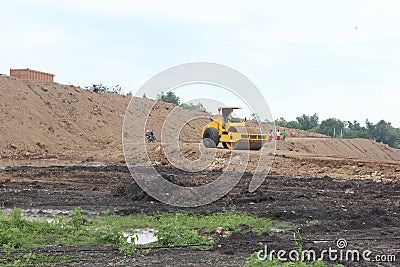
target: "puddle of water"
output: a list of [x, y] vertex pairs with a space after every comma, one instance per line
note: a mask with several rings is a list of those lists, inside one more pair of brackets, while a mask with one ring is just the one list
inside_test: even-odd
[[61, 166], [81, 166], [102, 167], [106, 167], [110, 165], [115, 165], [119, 163], [114, 162], [92, 161], [71, 160], [67, 160], [50, 158], [48, 159], [42, 159], [20, 160], [16, 160], [0, 159], [0, 171], [4, 171], [7, 167], [26, 166], [42, 167]]
[[138, 228], [134, 229], [134, 234], [133, 234], [129, 232], [123, 232], [124, 237], [126, 237], [128, 243], [133, 243], [133, 241], [137, 244], [142, 245], [152, 243], [157, 241], [158, 240], [156, 236], [155, 237], [156, 230], [151, 228]]
[[[68, 217], [72, 215], [72, 210], [46, 209], [32, 209], [21, 209], [21, 215], [24, 219], [32, 221], [43, 220], [47, 221], [48, 223], [52, 223], [54, 219], [54, 216]], [[126, 238], [128, 243], [133, 243], [142, 245], [152, 243], [158, 240], [155, 235], [157, 230], [150, 228], [135, 228], [132, 235], [132, 233], [127, 231], [122, 234]], [[2, 214], [9, 214], [14, 209], [6, 208], [2, 210]]]
[[283, 222], [275, 222], [271, 228], [271, 231], [277, 233], [283, 233], [288, 231], [294, 227], [291, 223], [282, 221]]
[[[24, 217], [36, 217], [40, 218], [47, 217], [53, 217], [56, 215], [63, 216], [67, 216], [72, 214], [72, 211], [68, 210], [50, 209], [37, 209], [34, 208], [30, 209], [21, 209], [22, 215]], [[9, 208], [5, 208], [4, 210], [3, 208], [3, 213], [8, 214], [14, 209]]]
[[[68, 210], [48, 209], [36, 209], [32, 208], [34, 209], [21, 209], [21, 215], [23, 219], [30, 220], [45, 220], [49, 223], [53, 222], [54, 218], [54, 216], [70, 216], [72, 215], [72, 211]], [[2, 210], [3, 214], [10, 214], [10, 212], [14, 209], [7, 208]]]
[[92, 167], [107, 167], [107, 165], [106, 164], [98, 163], [100, 164], [95, 164], [89, 165]]
[[277, 228], [272, 227], [271, 230], [273, 232], [280, 233], [281, 232], [285, 232], [286, 230], [285, 229]]
[[324, 243], [328, 243], [330, 241], [313, 241], [314, 244]]

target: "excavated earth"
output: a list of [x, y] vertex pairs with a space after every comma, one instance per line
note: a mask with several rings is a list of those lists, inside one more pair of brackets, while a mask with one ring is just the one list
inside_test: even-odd
[[[20, 207], [25, 211], [45, 215], [51, 211], [56, 211], [60, 214], [66, 214], [76, 207], [82, 207], [91, 216], [109, 212], [121, 215], [127, 215], [144, 213], [149, 214], [160, 212], [184, 210], [197, 214], [206, 214], [219, 211], [234, 209], [278, 221], [281, 228], [270, 234], [256, 235], [244, 231], [218, 240], [213, 249], [206, 251], [186, 248], [168, 249], [155, 249], [144, 256], [127, 257], [120, 254], [116, 248], [105, 247], [98, 249], [83, 247], [53, 247], [37, 250], [37, 252], [52, 255], [70, 255], [79, 257], [84, 260], [74, 266], [164, 266], [168, 265], [189, 266], [241, 266], [251, 253], [263, 249], [265, 244], [271, 249], [296, 249], [293, 232], [302, 238], [303, 249], [312, 249], [319, 251], [331, 247], [335, 248], [335, 240], [342, 238], [348, 240], [348, 249], [372, 250], [373, 255], [382, 254], [400, 256], [399, 244], [400, 222], [399, 216], [400, 192], [400, 181], [380, 181], [353, 179], [313, 178], [269, 175], [259, 189], [253, 193], [248, 193], [248, 185], [252, 175], [248, 173], [230, 193], [218, 201], [205, 206], [194, 208], [178, 208], [161, 203], [149, 197], [134, 183], [128, 169], [123, 165], [118, 164], [99, 166], [94, 166], [83, 165], [40, 167], [6, 167], [0, 173], [0, 202], [6, 208]], [[167, 179], [177, 184], [191, 186], [204, 184], [222, 174], [218, 172], [189, 173], [161, 166], [158, 171]], [[375, 266], [367, 263], [346, 262], [344, 266]], [[396, 266], [393, 262], [378, 266]]]
[[[39, 217], [51, 214], [67, 215], [76, 207], [84, 208], [88, 217], [106, 213], [127, 215], [185, 210], [198, 215], [233, 209], [276, 220], [273, 233], [260, 235], [248, 233], [244, 224], [242, 231], [225, 238], [216, 238], [216, 245], [211, 250], [200, 250], [191, 248], [153, 249], [130, 257], [122, 255], [115, 247], [48, 247], [35, 250], [35, 252], [50, 255], [66, 255], [78, 257], [79, 261], [66, 265], [78, 266], [241, 266], [252, 252], [264, 249], [265, 244], [270, 249], [297, 249], [294, 233], [301, 238], [302, 248], [320, 251], [329, 247], [336, 248], [335, 241], [341, 237], [348, 241], [348, 249], [371, 250], [373, 255], [396, 255], [397, 263], [341, 262], [346, 266], [398, 266], [400, 253], [400, 151], [370, 140], [360, 139], [333, 139], [317, 134], [288, 129], [287, 141], [276, 143], [273, 165], [262, 184], [253, 194], [248, 191], [253, 170], [258, 163], [259, 150], [249, 152], [250, 162], [241, 180], [226, 196], [210, 204], [194, 208], [180, 208], [164, 204], [150, 197], [137, 186], [128, 170], [123, 156], [121, 131], [125, 112], [130, 100], [139, 110], [151, 107], [152, 111], [146, 127], [153, 130], [157, 137], [161, 137], [161, 126], [171, 111], [175, 109], [173, 105], [148, 99], [132, 98], [108, 94], [97, 94], [77, 87], [0, 77], [0, 205], [7, 210], [16, 207], [22, 208], [25, 213]], [[197, 186], [209, 183], [221, 175], [230, 159], [231, 152], [220, 147], [216, 149], [217, 158], [208, 168], [200, 172], [185, 172], [172, 166], [163, 154], [161, 142], [147, 145], [147, 150], [154, 166], [164, 178], [178, 185]], [[181, 152], [186, 158], [194, 160], [200, 157], [199, 147], [201, 127], [208, 123], [209, 115], [203, 112], [193, 112], [194, 120], [187, 121], [188, 111], [178, 109], [180, 119], [174, 122], [181, 131], [177, 134]], [[327, 262], [331, 265], [340, 261]]]

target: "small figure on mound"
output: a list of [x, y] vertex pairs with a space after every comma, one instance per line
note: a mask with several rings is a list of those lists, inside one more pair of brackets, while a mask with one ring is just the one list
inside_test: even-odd
[[282, 139], [281, 137], [281, 139], [284, 141], [285, 141], [287, 134], [285, 130], [284, 128], [281, 134]]
[[156, 138], [153, 132], [153, 131], [146, 130], [146, 135], [145, 133], [146, 138], [148, 141], [149, 142], [155, 142], [156, 140]]
[[93, 84], [92, 88], [93, 92], [99, 92], [99, 89], [96, 84]]
[[271, 129], [268, 135], [268, 142], [271, 142], [273, 138], [273, 130]]
[[278, 140], [278, 142], [281, 138], [281, 133], [279, 129], [278, 129], [276, 133], [276, 140]]

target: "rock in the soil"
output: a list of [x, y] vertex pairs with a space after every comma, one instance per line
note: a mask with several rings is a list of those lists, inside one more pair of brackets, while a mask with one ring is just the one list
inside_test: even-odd
[[134, 201], [137, 200], [142, 200], [148, 198], [150, 198], [145, 191], [144, 191], [138, 186], [136, 182], [132, 182], [132, 183], [125, 185], [127, 184], [120, 184], [111, 189], [111, 194], [114, 196], [123, 197]]
[[232, 232], [230, 231], [225, 230], [223, 227], [217, 227], [216, 229], [216, 233], [225, 238], [226, 238], [232, 235]]
[[17, 146], [13, 143], [11, 143], [10, 142], [9, 147], [13, 149], [17, 149]]

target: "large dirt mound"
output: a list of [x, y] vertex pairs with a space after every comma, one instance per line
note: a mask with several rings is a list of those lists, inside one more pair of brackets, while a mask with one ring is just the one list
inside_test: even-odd
[[278, 154], [306, 156], [345, 158], [352, 159], [366, 159], [389, 160], [400, 160], [400, 154], [398, 150], [390, 147], [385, 144], [378, 143], [374, 141], [365, 139], [345, 139], [323, 138], [289, 138], [284, 142], [278, 142], [277, 149]]
[[124, 113], [130, 98], [111, 94], [98, 94], [77, 87], [36, 81], [25, 81], [8, 77], [0, 77], [0, 157], [5, 158], [36, 157], [64, 157], [71, 158], [76, 157], [80, 159], [89, 158], [101, 158], [107, 156], [111, 160], [121, 159], [121, 130]]
[[[172, 127], [169, 135], [179, 139], [181, 152], [188, 158], [195, 159], [199, 157], [198, 144], [201, 140], [201, 128], [209, 122], [209, 113], [184, 110], [171, 104], [148, 99], [134, 98], [118, 95], [92, 92], [78, 87], [35, 81], [25, 81], [8, 77], [0, 77], [0, 158], [11, 159], [55, 158], [94, 161], [124, 161], [122, 146], [122, 129], [125, 113], [130, 100], [136, 109], [135, 116], [143, 117], [148, 115], [143, 110], [152, 108], [146, 127], [154, 131], [158, 139], [161, 137], [161, 130], [167, 117], [174, 111], [175, 119], [170, 122]], [[385, 176], [400, 177], [400, 151], [370, 140], [360, 139], [334, 139], [321, 135], [297, 130], [287, 129], [288, 137], [286, 141], [277, 142], [276, 157], [272, 171], [277, 174], [320, 176], [329, 175], [337, 177], [350, 176], [367, 177], [380, 172]], [[166, 165], [159, 142], [148, 147], [148, 151], [155, 162]], [[223, 169], [225, 162], [230, 156], [230, 151], [219, 148], [216, 168]], [[258, 151], [251, 151], [250, 158], [257, 155]]]
[[[128, 104], [131, 100], [138, 111], [137, 115], [143, 117], [148, 115], [139, 112], [149, 107], [153, 107], [146, 126], [155, 132], [157, 137], [161, 137], [161, 129], [165, 120], [175, 106], [169, 103], [140, 98], [133, 98], [119, 95], [104, 93], [97, 93], [77, 87], [37, 81], [28, 81], [2, 76], [0, 80], [0, 158], [18, 159], [23, 158], [49, 158], [53, 157], [73, 159], [88, 160], [120, 161], [124, 160], [122, 149], [122, 131], [123, 121]], [[200, 134], [198, 130], [207, 123], [208, 114], [204, 112], [188, 111], [177, 106], [177, 113], [183, 114], [175, 124], [183, 126], [180, 137], [184, 142], [192, 142], [199, 139]], [[189, 117], [200, 117], [193, 121], [184, 122]]]

